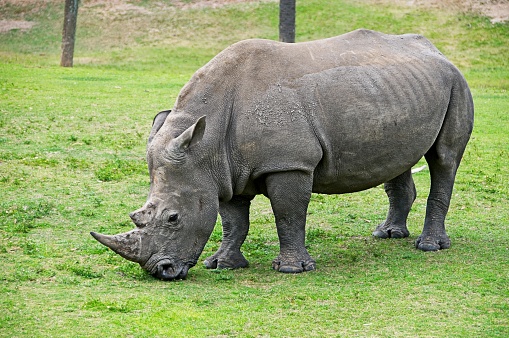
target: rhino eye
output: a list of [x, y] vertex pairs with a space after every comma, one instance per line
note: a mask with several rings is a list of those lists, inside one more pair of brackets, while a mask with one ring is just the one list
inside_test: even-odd
[[173, 213], [169, 215], [168, 220], [169, 222], [173, 223], [177, 221], [178, 219], [178, 215], [177, 213]]

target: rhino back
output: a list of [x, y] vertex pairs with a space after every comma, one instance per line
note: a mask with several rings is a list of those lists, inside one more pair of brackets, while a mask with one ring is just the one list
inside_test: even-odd
[[178, 101], [184, 110], [206, 112], [216, 131], [210, 135], [220, 141], [225, 152], [225, 164], [230, 165], [235, 193], [240, 194], [257, 178], [269, 172], [295, 170], [314, 173], [314, 192], [340, 193], [357, 191], [377, 185], [402, 173], [418, 161], [434, 143], [446, 114], [452, 87], [462, 76], [429, 41], [418, 35], [393, 36], [365, 30], [359, 30], [334, 38], [295, 44], [287, 44], [265, 40], [246, 40], [229, 47], [197, 72], [182, 91]]

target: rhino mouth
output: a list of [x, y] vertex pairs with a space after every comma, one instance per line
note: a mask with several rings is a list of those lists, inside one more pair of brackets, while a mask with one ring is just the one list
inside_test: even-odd
[[155, 264], [151, 270], [151, 274], [155, 277], [164, 281], [181, 280], [186, 279], [189, 270], [191, 266], [188, 264], [178, 264], [174, 262], [167, 259], [163, 259]]

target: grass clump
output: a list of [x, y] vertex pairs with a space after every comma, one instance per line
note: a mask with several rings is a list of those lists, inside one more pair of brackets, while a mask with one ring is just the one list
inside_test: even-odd
[[0, 203], [0, 210], [3, 210], [0, 219], [0, 227], [7, 231], [12, 232], [27, 233], [32, 229], [43, 223], [37, 223], [37, 221], [49, 215], [54, 209], [54, 204], [45, 200], [27, 200], [23, 201], [20, 201], [14, 205], [7, 202]]
[[147, 172], [146, 163], [141, 161], [131, 161], [123, 160], [116, 158], [115, 159], [106, 161], [105, 163], [101, 164], [99, 168], [95, 171], [95, 175], [99, 180], [104, 182], [113, 181], [119, 181], [124, 178], [131, 176], [135, 174], [143, 174]]

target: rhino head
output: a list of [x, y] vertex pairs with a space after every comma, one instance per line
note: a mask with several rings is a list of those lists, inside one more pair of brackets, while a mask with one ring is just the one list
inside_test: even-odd
[[[126, 233], [110, 236], [92, 232], [91, 235], [98, 241], [126, 259], [139, 263], [141, 267], [154, 276], [163, 280], [185, 279], [190, 268], [195, 265], [214, 227], [217, 217], [219, 205], [217, 190], [209, 171], [204, 168], [205, 157], [200, 145], [205, 129], [205, 116], [179, 134], [179, 127], [169, 113], [169, 118], [156, 117], [147, 149], [147, 159], [150, 175], [150, 191], [145, 206], [129, 214], [136, 228]], [[166, 118], [168, 125], [158, 133]]]

